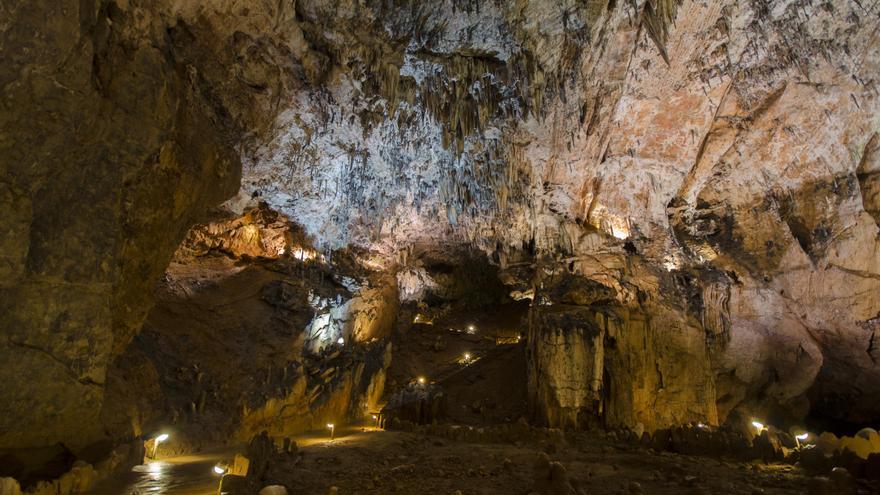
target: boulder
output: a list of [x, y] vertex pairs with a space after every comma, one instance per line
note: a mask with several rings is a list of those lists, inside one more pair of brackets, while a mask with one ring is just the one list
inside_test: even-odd
[[263, 431], [258, 435], [254, 436], [248, 447], [247, 454], [248, 461], [247, 478], [258, 481], [261, 480], [274, 456], [276, 452], [275, 442], [269, 437], [267, 432]]
[[820, 434], [815, 443], [816, 447], [817, 448], [827, 455], [832, 455], [840, 448], [840, 440], [834, 433], [828, 432], [824, 432]]
[[575, 495], [576, 491], [569, 481], [566, 470], [562, 464], [558, 462], [551, 462], [546, 453], [540, 453], [537, 458], [534, 465], [534, 477], [533, 492], [543, 495]]
[[445, 414], [446, 397], [441, 386], [437, 384], [426, 384], [412, 383], [391, 397], [388, 403], [381, 411], [382, 417], [386, 418], [391, 428], [402, 429], [404, 424], [394, 420], [409, 422], [415, 424], [431, 424], [443, 418]]
[[842, 450], [847, 450], [852, 452], [860, 458], [863, 459], [867, 459], [868, 455], [874, 451], [870, 442], [867, 438], [860, 436], [851, 437], [847, 436], [840, 439], [839, 448]]
[[807, 470], [813, 473], [827, 473], [831, 468], [833, 464], [833, 454], [827, 454], [822, 450], [818, 448], [809, 448], [807, 449], [802, 449], [799, 453], [799, 459], [803, 467]]
[[281, 485], [270, 485], [261, 489], [258, 493], [258, 495], [288, 495], [288, 491], [287, 488]]
[[251, 482], [247, 478], [240, 476], [226, 474], [221, 479], [219, 489], [219, 493], [225, 495], [253, 495], [255, 488]]
[[780, 460], [784, 457], [781, 444], [777, 435], [769, 430], [765, 429], [753, 441], [753, 449], [756, 456], [768, 462], [772, 462]]
[[870, 445], [871, 453], [880, 453], [880, 434], [875, 429], [871, 428], [864, 428], [856, 434], [856, 437], [866, 439]]
[[247, 476], [249, 471], [250, 461], [248, 458], [241, 454], [236, 454], [233, 461], [232, 465], [228, 469], [227, 474], [238, 476]]

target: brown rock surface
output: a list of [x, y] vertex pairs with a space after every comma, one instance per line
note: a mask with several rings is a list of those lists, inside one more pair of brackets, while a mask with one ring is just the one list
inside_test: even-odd
[[[321, 428], [326, 424], [363, 418], [367, 412], [374, 411], [384, 390], [385, 374], [392, 353], [388, 338], [396, 320], [397, 290], [384, 273], [357, 268], [351, 254], [337, 254], [334, 265], [325, 262], [286, 218], [262, 206], [242, 216], [195, 226], [181, 245], [156, 292], [156, 304], [147, 317], [142, 331], [111, 365], [103, 418], [108, 429], [119, 434], [153, 435], [156, 431], [174, 430], [174, 439], [162, 444], [161, 453], [186, 453], [208, 445], [247, 440], [265, 430], [275, 437]], [[315, 253], [303, 260], [297, 253]]]
[[[7, 1], [0, 9], [0, 34], [2, 106], [0, 113], [0, 205], [5, 213], [0, 221], [0, 309], [3, 338], [0, 342], [0, 405], [0, 448], [37, 447], [61, 442], [77, 451], [106, 438], [100, 416], [108, 363], [122, 352], [139, 329], [152, 301], [152, 290], [188, 228], [210, 208], [236, 192], [240, 181], [241, 146], [248, 147], [277, 109], [267, 104], [275, 98], [275, 87], [254, 92], [245, 75], [267, 67], [256, 59], [278, 47], [248, 36], [234, 18], [242, 11], [219, 1], [216, 10], [194, 13], [173, 2], [40, 1]], [[265, 80], [280, 84], [290, 71], [274, 65]]]

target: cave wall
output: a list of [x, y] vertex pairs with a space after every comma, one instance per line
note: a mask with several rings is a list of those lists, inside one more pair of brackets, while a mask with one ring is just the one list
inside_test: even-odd
[[232, 441], [246, 442], [264, 430], [279, 438], [363, 418], [378, 408], [391, 358], [390, 336], [396, 324], [398, 297], [394, 276], [366, 267], [355, 252], [336, 252], [332, 261], [314, 251], [301, 229], [284, 216], [261, 204], [239, 216], [225, 215], [192, 228], [176, 252], [155, 292], [155, 301], [138, 336], [109, 367], [103, 418], [106, 427], [116, 438], [132, 434], [150, 437], [161, 431], [172, 435], [159, 451], [164, 454], [183, 454]]
[[[624, 284], [614, 288], [589, 278], [571, 273], [576, 265], [569, 265], [568, 269], [551, 269], [556, 263], [545, 264], [541, 269], [529, 318], [528, 350], [530, 411], [533, 420], [550, 426], [582, 428], [598, 426], [652, 431], [660, 428], [689, 423], [718, 424], [715, 360], [720, 349], [693, 312], [688, 311], [687, 293], [674, 286], [674, 280], [664, 280], [635, 260], [629, 260]], [[649, 283], [669, 285], [648, 291]], [[650, 300], [652, 294], [664, 294], [660, 300]]]
[[[555, 256], [562, 266], [573, 264], [572, 275], [589, 278], [616, 290], [627, 309], [637, 297], [650, 302], [645, 317], [692, 319], [678, 325], [688, 336], [680, 351], [689, 356], [701, 340], [713, 351], [699, 360], [699, 375], [711, 366], [715, 392], [706, 378], [702, 391], [716, 398], [719, 421], [735, 410], [794, 419], [811, 410], [858, 422], [878, 417], [876, 318], [879, 312], [880, 255], [874, 206], [876, 157], [878, 41], [872, 36], [876, 10], [845, 1], [685, 1], [677, 2], [436, 2], [426, 6], [408, 2], [344, 4], [317, 1], [298, 3], [296, 21], [312, 51], [325, 54], [329, 69], [320, 89], [306, 88], [278, 121], [278, 133], [244, 165], [243, 188], [231, 207], [247, 203], [254, 194], [297, 217], [323, 246], [356, 244], [394, 257], [410, 243], [458, 242], [484, 248], [504, 266], [517, 250], [536, 258]], [[669, 287], [681, 294], [667, 298]]]
[[[2, 327], [0, 384], [0, 448], [37, 447], [62, 443], [75, 452], [107, 438], [100, 418], [108, 362], [129, 344], [150, 308], [154, 287], [188, 228], [210, 208], [237, 192], [240, 181], [242, 149], [259, 134], [260, 123], [271, 120], [273, 91], [255, 92], [228, 70], [242, 67], [236, 50], [254, 49], [254, 39], [234, 38], [235, 24], [220, 24], [201, 14], [188, 16], [173, 2], [51, 1], [5, 1], [0, 8], [0, 49], [4, 62], [0, 72], [3, 108], [0, 112], [0, 191], [2, 263], [0, 270], [0, 310]], [[242, 140], [242, 128], [248, 128], [248, 137]]]

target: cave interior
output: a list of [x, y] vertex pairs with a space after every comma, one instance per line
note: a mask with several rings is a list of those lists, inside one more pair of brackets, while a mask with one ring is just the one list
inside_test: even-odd
[[0, 0], [0, 495], [282, 494], [796, 494], [880, 493], [880, 327], [880, 4], [846, 0], [115, 0]]

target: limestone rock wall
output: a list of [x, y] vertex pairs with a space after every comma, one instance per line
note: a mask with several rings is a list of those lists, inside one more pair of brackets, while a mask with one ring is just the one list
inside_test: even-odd
[[538, 307], [532, 311], [528, 339], [528, 373], [529, 403], [533, 420], [550, 426], [579, 428], [598, 424], [604, 409], [603, 399], [604, 349], [605, 329], [596, 323], [596, 314], [588, 308], [557, 305], [550, 307]]
[[[715, 425], [719, 420], [716, 403], [716, 371], [713, 366], [716, 351], [702, 325], [683, 309], [679, 291], [667, 286], [662, 300], [653, 301], [643, 296], [628, 301], [624, 291], [634, 289], [638, 294], [650, 279], [629, 278], [621, 291], [587, 278], [563, 272], [541, 269], [543, 273], [530, 314], [528, 348], [530, 409], [533, 419], [553, 427], [588, 427], [631, 428], [651, 431], [668, 426], [701, 422]], [[646, 276], [635, 263], [629, 274]]]
[[602, 318], [607, 326], [606, 369], [607, 408], [604, 412], [606, 426], [618, 428], [643, 428], [651, 431], [661, 427], [693, 423], [719, 424], [716, 406], [715, 376], [702, 329], [682, 318], [681, 314], [657, 307], [656, 311], [619, 310]]
[[392, 357], [391, 344], [373, 345], [355, 358], [342, 359], [332, 363], [321, 372], [311, 377], [302, 377], [291, 387], [289, 395], [274, 397], [258, 407], [245, 410], [233, 438], [244, 441], [265, 430], [276, 437], [323, 429], [329, 423], [342, 425], [352, 420], [365, 420], [369, 413], [378, 411], [378, 405], [384, 391], [386, 371]]
[[[557, 257], [574, 272], [618, 290], [627, 307], [640, 297], [653, 303], [639, 310], [647, 320], [674, 321], [689, 337], [678, 343], [689, 356], [701, 340], [713, 350], [698, 366], [713, 369], [715, 392], [704, 377], [698, 411], [710, 415], [703, 396], [715, 395], [719, 421], [735, 409], [780, 418], [802, 417], [808, 409], [855, 422], [877, 417], [875, 319], [878, 313], [878, 239], [873, 207], [874, 137], [877, 125], [875, 12], [846, 1], [817, 4], [795, 0], [767, 2], [728, 1], [655, 3], [439, 2], [422, 9], [401, 1], [390, 11], [372, 3], [334, 7], [322, 2], [300, 4], [298, 21], [313, 49], [329, 53], [331, 67], [320, 97], [310, 88], [279, 121], [279, 134], [246, 167], [240, 204], [255, 192], [272, 204], [296, 213], [324, 245], [355, 243], [393, 256], [410, 242], [456, 241], [480, 246], [503, 264], [517, 251]], [[362, 40], [366, 26], [351, 19], [369, 19], [384, 28], [369, 45], [352, 52], [351, 36]], [[633, 262], [649, 267], [650, 276], [629, 271]], [[662, 291], [674, 286], [683, 294], [669, 300]]]
[[176, 56], [161, 19], [134, 15], [113, 3], [80, 1], [12, 1], [0, 6], [0, 49], [4, 61], [0, 76], [3, 95], [0, 113], [0, 200], [4, 214], [0, 220], [4, 260], [0, 285], [0, 312], [3, 337], [0, 341], [0, 405], [0, 448], [45, 446], [61, 442], [76, 451], [104, 437], [99, 417], [108, 362], [128, 344], [149, 308], [152, 289], [187, 229], [203, 211], [237, 191], [241, 164], [229, 134], [232, 121], [211, 98], [198, 75]]
[[[755, 1], [606, 2], [478, 1], [336, 3], [316, 0], [300, 2], [284, 21], [296, 26], [298, 59], [315, 69], [281, 112], [271, 138], [245, 162], [242, 192], [229, 206], [238, 209], [256, 196], [298, 219], [325, 249], [354, 244], [396, 259], [411, 244], [465, 243], [489, 252], [502, 267], [522, 252], [535, 259], [558, 256], [562, 266], [574, 263], [573, 272], [621, 291], [621, 298], [653, 300], [644, 317], [688, 314], [679, 326], [694, 335], [684, 347], [688, 355], [700, 328], [709, 335], [720, 419], [736, 408], [776, 416], [800, 416], [812, 407], [828, 415], [860, 422], [877, 416], [875, 321], [878, 314], [878, 245], [875, 197], [878, 43], [873, 34], [876, 11], [853, 2]], [[657, 292], [665, 285], [680, 287], [687, 308]], [[650, 280], [626, 271], [632, 261], [651, 268]], [[604, 253], [610, 249], [620, 253], [607, 265]]]
[[211, 208], [235, 193], [240, 186], [241, 164], [270, 134], [283, 96], [300, 87], [317, 62], [302, 54], [301, 37], [290, 23], [295, 16], [293, 2], [274, 5], [228, 0], [201, 2], [123, 0], [6, 1], [0, 8], [0, 49], [4, 63], [0, 73], [3, 109], [0, 113], [0, 206], [5, 213], [0, 221], [0, 309], [3, 338], [0, 342], [2, 419], [0, 423], [0, 448], [39, 447], [60, 442], [77, 452], [108, 437], [99, 418], [109, 362], [121, 354], [140, 328], [150, 307], [155, 286], [187, 230]]

